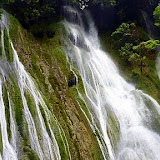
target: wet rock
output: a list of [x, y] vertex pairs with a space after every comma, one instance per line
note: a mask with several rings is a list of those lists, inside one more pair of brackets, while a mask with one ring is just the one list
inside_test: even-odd
[[53, 38], [55, 34], [55, 32], [53, 31], [47, 31], [46, 33], [48, 37], [49, 38]]
[[34, 36], [38, 38], [43, 38], [44, 34], [43, 32], [36, 32], [32, 34], [34, 35]]
[[68, 86], [71, 87], [72, 87], [72, 86], [77, 84], [77, 81], [75, 76], [72, 71], [71, 73], [70, 71], [70, 74], [68, 80]]
[[71, 34], [69, 35], [68, 36], [68, 37], [72, 43], [76, 46], [84, 49], [89, 50], [88, 46], [84, 43], [84, 38], [83, 40], [80, 36], [76, 37], [76, 40], [75, 37]]
[[77, 81], [76, 83], [76, 77], [71, 77], [68, 82], [68, 86], [71, 87], [74, 85], [76, 85]]

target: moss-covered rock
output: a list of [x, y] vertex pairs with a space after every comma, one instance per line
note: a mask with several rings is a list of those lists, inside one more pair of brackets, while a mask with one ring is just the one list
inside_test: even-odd
[[[76, 87], [78, 85], [82, 94], [84, 94], [84, 90], [82, 81], [79, 77], [79, 83], [74, 85], [70, 87], [68, 85], [68, 80], [73, 78], [73, 74], [70, 70], [70, 67], [66, 59], [65, 51], [66, 47], [64, 43], [64, 39], [68, 36], [66, 36], [63, 24], [58, 22], [50, 22], [43, 24], [46, 30], [43, 30], [44, 35], [43, 38], [38, 38], [33, 36], [29, 31], [25, 30], [18, 24], [18, 32], [16, 32], [17, 35], [14, 40], [14, 44], [20, 58], [26, 69], [31, 75], [34, 79], [37, 84], [37, 86], [44, 96], [44, 99], [51, 114], [55, 115], [59, 123], [65, 134], [61, 138], [59, 134], [60, 130], [55, 127], [55, 120], [52, 120], [52, 125], [55, 136], [60, 149], [60, 153], [63, 159], [68, 159], [69, 153], [67, 156], [64, 143], [69, 145], [69, 149], [72, 159], [103, 159], [103, 157], [96, 138], [86, 118], [81, 109], [79, 104], [83, 104], [83, 108], [85, 108], [85, 103], [78, 99], [77, 100], [78, 94]], [[46, 127], [48, 126], [45, 120], [47, 118], [45, 114], [44, 109], [40, 106], [41, 113], [44, 119]], [[26, 92], [27, 101], [29, 106], [33, 105], [29, 102], [32, 101]], [[31, 29], [33, 34], [38, 26], [35, 26]], [[48, 36], [47, 33], [52, 31], [53, 34], [54, 32], [54, 36]], [[34, 110], [30, 108], [31, 113], [34, 114]], [[50, 136], [49, 129], [47, 130]], [[17, 109], [17, 114], [19, 113]]]

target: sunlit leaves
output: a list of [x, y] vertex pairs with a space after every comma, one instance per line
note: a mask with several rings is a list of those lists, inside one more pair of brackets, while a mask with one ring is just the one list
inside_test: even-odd
[[132, 47], [133, 49], [133, 44], [131, 43], [125, 43], [125, 46], [121, 47], [120, 52], [121, 57], [122, 56], [126, 56], [127, 57], [133, 54]]
[[129, 30], [130, 25], [127, 23], [122, 23], [116, 30], [116, 31], [112, 33], [112, 37], [113, 36], [119, 35], [123, 37], [123, 36], [127, 36], [130, 35], [130, 28]]
[[155, 20], [155, 24], [156, 26], [160, 26], [160, 3], [155, 9], [155, 11], [153, 13]]
[[148, 52], [154, 52], [156, 48], [156, 47], [160, 45], [160, 41], [158, 40], [149, 40], [145, 42], [142, 42], [138, 45], [133, 47], [133, 49], [137, 51], [142, 55], [147, 53]]

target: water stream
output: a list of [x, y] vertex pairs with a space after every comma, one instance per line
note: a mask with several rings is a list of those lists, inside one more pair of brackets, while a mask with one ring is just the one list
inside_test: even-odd
[[[57, 121], [55, 117], [48, 108], [44, 101], [40, 92], [37, 88], [31, 76], [27, 73], [22, 64], [19, 60], [17, 53], [11, 40], [9, 36], [9, 24], [6, 12], [3, 13], [2, 16], [0, 24], [1, 24], [1, 42], [2, 54], [0, 58], [1, 63], [0, 64], [0, 121], [2, 140], [2, 149], [3, 147], [2, 156], [0, 153], [0, 159], [7, 160], [14, 160], [22, 158], [23, 152], [20, 146], [21, 144], [21, 139], [19, 133], [19, 129], [16, 124], [21, 122], [15, 121], [16, 104], [13, 103], [13, 92], [8, 89], [7, 92], [7, 98], [4, 98], [4, 88], [11, 85], [13, 88], [14, 84], [18, 88], [16, 92], [19, 91], [21, 98], [23, 109], [22, 108], [23, 113], [21, 121], [23, 121], [23, 125], [27, 127], [25, 132], [28, 132], [28, 140], [30, 144], [28, 146], [28, 150], [32, 149], [38, 156], [40, 160], [60, 160], [61, 158], [59, 147], [54, 134], [53, 125], [53, 121], [60, 132], [59, 134], [63, 134], [65, 136]], [[4, 38], [6, 35], [8, 38], [8, 43], [10, 48], [12, 52], [13, 59], [10, 63], [7, 58], [5, 49]], [[5, 103], [4, 103], [8, 98], [9, 115], [11, 138], [8, 137], [9, 133], [8, 132], [6, 115], [7, 115], [6, 109], [7, 107]], [[34, 115], [31, 112], [31, 105], [29, 108], [29, 103], [27, 99], [28, 95], [32, 98], [33, 102], [35, 111]], [[63, 145], [66, 149], [66, 154], [70, 155], [68, 146]], [[42, 114], [42, 109], [43, 111], [43, 117]], [[46, 120], [44, 120], [44, 115]], [[35, 116], [36, 114], [36, 118], [35, 120]]]
[[[68, 17], [64, 22], [69, 38], [69, 42], [66, 42], [68, 46], [67, 58], [70, 63], [73, 70], [76, 70], [75, 64], [76, 65], [83, 81], [86, 95], [82, 96], [85, 102], [92, 118], [90, 124], [94, 132], [97, 127], [100, 136], [96, 138], [99, 139], [99, 144], [102, 150], [105, 159], [112, 160], [158, 160], [160, 156], [160, 139], [158, 127], [160, 127], [160, 114], [159, 116], [160, 107], [156, 101], [151, 97], [138, 90], [137, 91], [133, 85], [127, 83], [120, 75], [117, 67], [109, 56], [109, 54], [103, 51], [100, 44], [97, 31], [93, 21], [87, 12], [88, 11], [84, 11], [85, 18], [87, 19], [88, 31], [83, 28], [84, 24], [81, 24], [83, 15], [76, 10], [69, 7], [66, 11], [66, 16], [71, 14], [81, 18], [75, 21], [75, 19], [67, 21]], [[102, 141], [99, 137], [103, 137]]]

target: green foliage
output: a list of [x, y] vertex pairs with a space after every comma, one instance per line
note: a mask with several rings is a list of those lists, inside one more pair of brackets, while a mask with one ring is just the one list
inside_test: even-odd
[[146, 42], [147, 37], [140, 27], [139, 28], [134, 24], [136, 23], [122, 23], [111, 35], [116, 43], [116, 48], [120, 48], [119, 51], [120, 57], [121, 55], [122, 60], [132, 65], [132, 66], [139, 67], [140, 65], [141, 71], [142, 74], [142, 67], [146, 66], [145, 61], [147, 56], [151, 54], [155, 54], [156, 48], [156, 47], [160, 45], [160, 44], [159, 40], [152, 41], [154, 40], [147, 40]]
[[126, 56], [127, 57], [133, 54], [132, 47], [133, 49], [133, 44], [131, 43], [125, 43], [125, 46], [121, 47], [120, 52], [121, 57], [122, 56]]
[[[148, 40], [150, 41], [142, 42], [141, 36], [142, 38], [143, 34], [141, 32], [135, 24], [136, 23], [123, 23], [115, 30], [117, 31], [113, 32], [111, 36], [113, 36], [117, 43], [116, 44], [120, 49], [119, 48], [119, 53], [122, 58], [122, 60], [132, 65], [137, 67], [140, 66], [142, 73], [142, 66], [144, 66], [144, 61], [146, 57], [145, 57], [149, 50], [155, 51], [155, 47], [157, 46], [158, 42], [159, 41], [154, 41]], [[118, 38], [118, 42], [117, 40]]]
[[146, 61], [145, 63], [147, 56], [147, 55], [154, 54], [155, 54], [156, 48], [156, 47], [160, 45], [160, 44], [159, 40], [147, 40], [149, 41], [142, 42], [135, 46], [134, 47], [132, 43], [125, 43], [125, 44], [119, 51], [120, 55], [122, 58], [122, 59], [127, 61], [131, 64], [136, 67], [140, 66], [141, 70], [141, 75], [142, 73], [142, 68], [146, 66]]
[[110, 35], [114, 37], [112, 38], [119, 39], [119, 42], [120, 40], [122, 44], [127, 43], [139, 43], [141, 40], [140, 36], [141, 37], [147, 38], [146, 37], [146, 35], [145, 34], [140, 27], [137, 27], [135, 23], [123, 23]]
[[116, 30], [117, 31], [113, 32], [111, 36], [118, 36], [122, 37], [130, 35], [130, 24], [126, 23], [122, 23]]
[[147, 53], [152, 52], [152, 53], [155, 52], [156, 48], [156, 47], [160, 45], [160, 41], [158, 40], [149, 40], [145, 42], [142, 42], [138, 45], [133, 47], [133, 49], [139, 52], [141, 56], [142, 55], [143, 55]]
[[158, 4], [158, 5], [155, 9], [153, 13], [154, 18], [155, 20], [155, 24], [156, 26], [160, 26], [160, 4]]
[[39, 158], [35, 151], [34, 152], [32, 148], [31, 150], [31, 148], [27, 146], [28, 147], [24, 147], [23, 150], [25, 154], [26, 154], [29, 159], [35, 160], [39, 160]]
[[7, 129], [8, 137], [10, 140], [11, 136], [10, 123], [10, 115], [9, 102], [8, 96], [7, 89], [6, 85], [4, 85], [3, 92], [3, 98], [5, 107], [5, 111], [7, 124]]
[[50, 0], [46, 2], [41, 3], [41, 1], [37, 0], [33, 1], [27, 1], [27, 3], [29, 7], [27, 7], [24, 13], [26, 17], [30, 20], [34, 20], [39, 18], [40, 17], [45, 17], [51, 15], [49, 14], [53, 15], [55, 12], [54, 7], [55, 9], [55, 1], [52, 1]]
[[154, 40], [150, 40], [145, 42], [144, 43], [145, 47], [149, 50], [155, 50], [157, 46], [159, 46], [160, 45], [160, 41], [158, 40], [156, 40], [152, 41]]
[[18, 0], [16, 1], [5, 1], [3, 4], [6, 10], [10, 10], [8, 11], [13, 15], [27, 28], [27, 27], [29, 28], [31, 24], [32, 24], [37, 21], [41, 18], [51, 17], [55, 14], [56, 2], [55, 0], [46, 0], [48, 1], [40, 0]]
[[125, 46], [121, 47], [122, 48], [118, 51], [120, 51], [120, 55], [121, 55], [123, 59], [125, 59], [132, 64], [137, 65], [141, 64], [139, 63], [140, 61], [140, 55], [138, 53], [134, 53], [133, 48], [133, 44], [131, 43], [125, 43]]
[[128, 61], [132, 63], [133, 64], [139, 65], [141, 60], [141, 58], [139, 54], [135, 53], [134, 53], [129, 57]]

